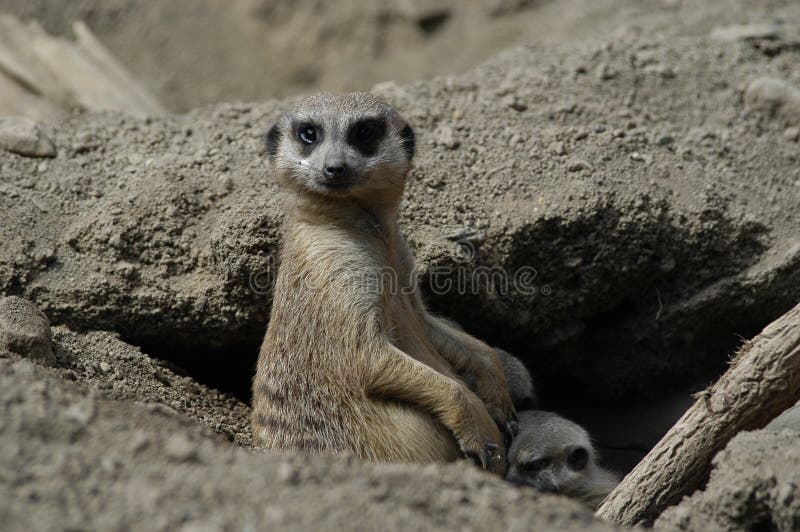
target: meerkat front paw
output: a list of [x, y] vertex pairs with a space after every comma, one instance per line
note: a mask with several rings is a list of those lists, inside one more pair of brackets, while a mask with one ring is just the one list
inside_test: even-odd
[[468, 390], [464, 390], [466, 411], [462, 422], [454, 434], [463, 453], [473, 459], [485, 469], [502, 476], [506, 469], [506, 448], [501, 434], [496, 423], [489, 414], [480, 398]]
[[472, 380], [475, 392], [483, 401], [490, 416], [503, 432], [505, 443], [509, 444], [519, 429], [516, 411], [504, 377], [502, 368], [496, 354], [492, 353], [492, 360], [472, 376]]

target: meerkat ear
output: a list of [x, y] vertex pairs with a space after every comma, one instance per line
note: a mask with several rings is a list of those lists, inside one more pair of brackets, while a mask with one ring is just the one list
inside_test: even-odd
[[413, 130], [410, 125], [406, 125], [402, 130], [400, 134], [402, 141], [403, 148], [405, 151], [409, 160], [412, 159], [415, 153], [415, 135]]
[[282, 136], [281, 132], [277, 123], [272, 126], [265, 136], [265, 152], [271, 160], [276, 156], [278, 150], [278, 146]]

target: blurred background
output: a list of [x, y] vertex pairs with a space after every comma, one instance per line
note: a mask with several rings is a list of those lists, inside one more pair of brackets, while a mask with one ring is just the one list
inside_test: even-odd
[[[348, 0], [332, 2], [320, 0], [202, 0], [180, 1], [136, 0], [77, 0], [66, 2], [47, 0], [0, 0], [0, 108], [3, 114], [52, 115], [55, 110], [72, 107], [119, 108], [123, 103], [109, 103], [107, 93], [91, 98], [65, 97], [66, 88], [53, 96], [54, 85], [79, 86], [81, 69], [73, 66], [61, 81], [30, 81], [37, 75], [20, 72], [34, 55], [53, 70], [76, 61], [58, 53], [55, 61], [42, 51], [71, 47], [77, 33], [78, 46], [102, 47], [130, 75], [122, 85], [129, 87], [135, 82], [167, 111], [180, 112], [219, 102], [260, 101], [322, 90], [367, 89], [386, 79], [401, 83], [464, 71], [514, 44], [586, 39], [608, 34], [645, 16], [650, 26], [661, 18], [660, 30], [670, 33], [705, 32], [711, 25], [723, 23], [728, 13], [717, 3], [692, 0], [383, 0], [371, 2]], [[729, 2], [731, 20], [738, 20], [733, 4], [741, 9], [744, 2]], [[57, 105], [47, 105], [35, 100], [44, 94]], [[688, 17], [680, 10], [687, 3], [693, 4]], [[83, 32], [73, 29], [77, 20], [86, 24]], [[88, 77], [106, 76], [94, 72]]]

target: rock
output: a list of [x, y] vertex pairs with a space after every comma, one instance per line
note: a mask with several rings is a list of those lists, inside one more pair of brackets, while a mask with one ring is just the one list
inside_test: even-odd
[[575, 158], [568, 161], [567, 169], [571, 172], [592, 171], [592, 166], [586, 161], [582, 159]]
[[664, 134], [659, 136], [656, 140], [656, 144], [660, 146], [671, 146], [674, 142], [674, 137], [668, 134]]
[[677, 505], [666, 510], [653, 525], [655, 531], [703, 530], [797, 530], [800, 525], [800, 432], [775, 432], [763, 431], [743, 432], [733, 438], [726, 448], [713, 458], [713, 469], [708, 483], [704, 489], [685, 498]]
[[558, 155], [565, 155], [567, 152], [564, 142], [558, 141], [554, 141], [548, 145], [548, 149], [552, 152]]
[[787, 140], [797, 142], [800, 138], [800, 128], [796, 127], [788, 127], [784, 132], [784, 136]]
[[56, 157], [56, 148], [54, 143], [43, 131], [40, 125], [31, 119], [18, 117], [0, 117], [0, 149], [4, 149], [10, 152], [29, 157]]
[[448, 126], [441, 126], [433, 133], [437, 144], [448, 149], [456, 149], [460, 144], [456, 137], [452, 128]]
[[778, 432], [785, 430], [800, 432], [800, 402], [799, 402], [788, 409], [773, 420], [764, 428], [765, 431]]
[[746, 106], [764, 112], [772, 116], [794, 121], [800, 121], [800, 88], [781, 79], [766, 77], [754, 79], [747, 87], [744, 95]]
[[30, 301], [14, 296], [10, 296], [0, 299], [0, 354], [3, 350], [14, 353], [48, 365], [55, 365], [55, 356], [53, 352], [50, 327], [47, 317]]

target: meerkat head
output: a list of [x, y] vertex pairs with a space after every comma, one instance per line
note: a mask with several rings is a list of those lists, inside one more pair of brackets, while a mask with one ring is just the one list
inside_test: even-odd
[[275, 173], [280, 182], [302, 192], [334, 198], [352, 197], [367, 198], [382, 194], [398, 195], [402, 192], [415, 150], [414, 131], [393, 107], [369, 93], [354, 93], [342, 94], [322, 93], [304, 99], [291, 111], [285, 114], [266, 134], [266, 152], [272, 162]]
[[506, 477], [511, 482], [533, 486], [542, 492], [559, 493], [582, 500], [596, 508], [618, 483], [617, 476], [597, 465], [597, 456], [588, 434], [582, 427], [554, 413], [535, 410], [519, 412], [519, 432], [512, 442], [508, 454], [508, 469]]

